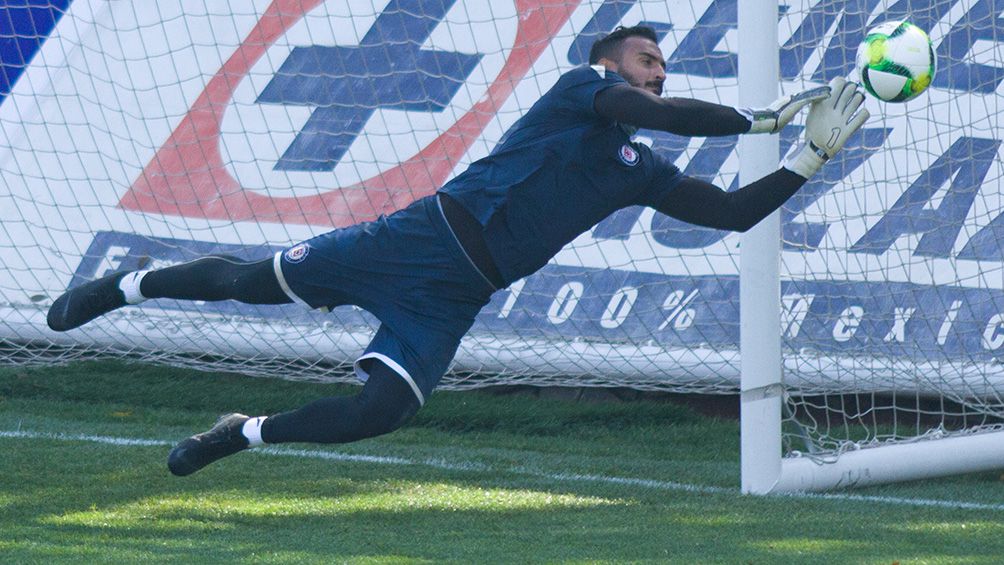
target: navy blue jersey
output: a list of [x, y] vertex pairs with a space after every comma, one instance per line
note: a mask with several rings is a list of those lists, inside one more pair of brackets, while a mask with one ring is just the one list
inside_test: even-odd
[[629, 129], [596, 113], [593, 102], [597, 92], [626, 81], [617, 73], [583, 65], [563, 75], [506, 134], [490, 155], [477, 161], [441, 189], [457, 201], [479, 221], [491, 255], [506, 282], [510, 283], [540, 269], [565, 245], [615, 211], [631, 205], [657, 206], [683, 177], [678, 168], [656, 155], [645, 144], [631, 142]]

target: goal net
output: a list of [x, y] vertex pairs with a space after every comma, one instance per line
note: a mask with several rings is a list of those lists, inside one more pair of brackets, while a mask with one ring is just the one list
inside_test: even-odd
[[[81, 358], [120, 357], [294, 379], [343, 380], [379, 324], [368, 313], [349, 306], [321, 314], [298, 307], [158, 300], [124, 308], [70, 333], [54, 334], [45, 325], [46, 309], [65, 289], [118, 270], [163, 267], [213, 253], [257, 260], [313, 235], [392, 212], [436, 189], [494, 147], [505, 132], [565, 71], [585, 62], [591, 42], [620, 24], [653, 26], [667, 60], [666, 95], [738, 104], [737, 0], [519, 0], [487, 3], [468, 0], [261, 0], [242, 2], [50, 0], [0, 7], [0, 360], [16, 363], [49, 363]], [[781, 320], [785, 450], [822, 463], [872, 444], [902, 443], [993, 428], [1004, 414], [1004, 375], [998, 362], [1004, 339], [1000, 123], [1004, 62], [1002, 4], [995, 0], [824, 0], [786, 2], [779, 13], [780, 92], [789, 93], [854, 74], [854, 53], [867, 28], [882, 21], [907, 18], [932, 35], [940, 71], [928, 93], [904, 105], [866, 101], [873, 118], [781, 211]], [[593, 386], [732, 394], [739, 390], [739, 235], [690, 226], [641, 207], [618, 211], [563, 249], [545, 269], [495, 294], [462, 344], [444, 388], [506, 384]], [[738, 187], [737, 137], [689, 138], [642, 130], [638, 138], [691, 175], [732, 190]], [[781, 154], [802, 134], [803, 115], [779, 135]]]
[[[765, 490], [849, 486], [1001, 467], [1003, 374], [998, 361], [1004, 340], [1001, 285], [1001, 206], [1000, 113], [1004, 75], [1000, 38], [1002, 6], [993, 3], [925, 1], [873, 2], [825, 1], [810, 5], [791, 5], [781, 11], [777, 53], [783, 90], [824, 82], [835, 75], [857, 79], [854, 54], [865, 30], [884, 21], [908, 20], [930, 32], [939, 69], [929, 92], [906, 105], [867, 100], [872, 117], [853, 144], [786, 205], [781, 215], [780, 288], [780, 327], [783, 374], [777, 387], [743, 388], [744, 414], [763, 397], [778, 396], [783, 450], [789, 456]], [[781, 134], [782, 152], [799, 132], [797, 127]]]

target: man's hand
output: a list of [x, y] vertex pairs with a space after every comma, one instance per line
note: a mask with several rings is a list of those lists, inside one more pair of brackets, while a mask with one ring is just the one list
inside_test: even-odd
[[804, 141], [792, 147], [782, 162], [783, 167], [807, 179], [814, 175], [824, 163], [840, 151], [847, 139], [863, 125], [870, 115], [867, 109], [861, 108], [864, 100], [864, 95], [855, 83], [847, 82], [844, 78], [838, 77], [831, 80], [829, 87], [831, 92], [827, 98], [813, 103], [807, 116]]
[[818, 87], [792, 95], [787, 95], [777, 100], [765, 109], [753, 109], [745, 108], [736, 110], [751, 122], [749, 133], [776, 133], [789, 123], [799, 111], [809, 104], [826, 98], [830, 92], [830, 87]]

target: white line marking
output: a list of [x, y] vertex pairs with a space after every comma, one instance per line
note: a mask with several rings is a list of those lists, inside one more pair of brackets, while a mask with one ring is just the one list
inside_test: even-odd
[[164, 446], [173, 445], [172, 442], [161, 440], [138, 439], [93, 435], [36, 432], [19, 430], [4, 431], [0, 430], [0, 438], [43, 439], [47, 439], [65, 441], [81, 441], [122, 446]]
[[[520, 467], [498, 468], [487, 464], [469, 461], [453, 461], [442, 459], [411, 459], [398, 457], [340, 453], [341, 452], [294, 449], [280, 447], [254, 448], [248, 452], [262, 455], [351, 462], [409, 466], [421, 466], [453, 471], [483, 472], [487, 471], [504, 472], [562, 482], [585, 482], [633, 486], [661, 490], [703, 494], [716, 494], [737, 495], [737, 490], [733, 488], [698, 485], [649, 479], [595, 475], [560, 473], [551, 473]], [[946, 500], [907, 498], [839, 493], [813, 493], [796, 492], [766, 495], [770, 497], [876, 503], [905, 506], [987, 511], [1004, 511], [1004, 504], [991, 504]], [[80, 441], [119, 446], [135, 446], [152, 447], [173, 446], [175, 442], [166, 440], [139, 439], [97, 435], [53, 433], [18, 430], [0, 430], [0, 438], [31, 439], [43, 439], [63, 441]]]

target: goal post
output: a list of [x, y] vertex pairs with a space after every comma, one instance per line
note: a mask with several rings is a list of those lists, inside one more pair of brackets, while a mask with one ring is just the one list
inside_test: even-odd
[[[740, 393], [741, 419], [741, 483], [743, 492], [759, 493], [770, 491], [781, 470], [782, 343], [779, 331], [781, 306], [780, 297], [780, 212], [776, 212], [742, 235], [740, 247], [740, 342], [741, 370]], [[745, 0], [738, 4], [739, 98], [742, 107], [765, 107], [777, 98], [779, 71], [778, 61], [777, 0]], [[740, 184], [748, 184], [776, 170], [779, 147], [777, 136], [745, 136], [739, 142]]]

